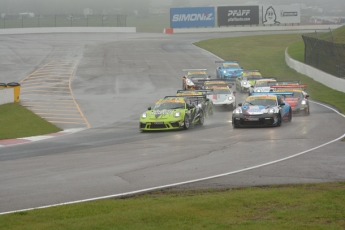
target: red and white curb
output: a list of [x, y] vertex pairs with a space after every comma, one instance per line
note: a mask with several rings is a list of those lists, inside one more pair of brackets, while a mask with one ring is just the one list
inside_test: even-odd
[[86, 130], [86, 128], [76, 128], [72, 129], [68, 129], [55, 133], [48, 134], [36, 136], [20, 138], [10, 139], [0, 140], [0, 147], [5, 147], [15, 145], [28, 143], [36, 141], [44, 140], [59, 136], [70, 134]]

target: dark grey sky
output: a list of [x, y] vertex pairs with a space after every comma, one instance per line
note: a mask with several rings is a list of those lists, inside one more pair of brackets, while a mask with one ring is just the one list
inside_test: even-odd
[[172, 6], [174, 7], [191, 5], [196, 6], [223, 5], [242, 4], [249, 3], [270, 4], [287, 5], [295, 3], [304, 3], [310, 6], [318, 6], [327, 10], [332, 10], [340, 9], [344, 11], [344, 17], [345, 15], [345, 0], [276, 0], [260, 1], [226, 0], [0, 0], [0, 13], [13, 14], [17, 14], [23, 12], [32, 12], [36, 14], [82, 14], [84, 8], [89, 8], [93, 10], [94, 14], [113, 13], [118, 9], [122, 9], [123, 13], [128, 14], [133, 13], [134, 10], [147, 11], [150, 7], [159, 5], [162, 6]]

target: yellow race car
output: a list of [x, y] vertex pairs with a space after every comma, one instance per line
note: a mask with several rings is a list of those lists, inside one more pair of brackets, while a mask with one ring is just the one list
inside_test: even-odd
[[208, 80], [212, 77], [207, 75], [207, 69], [184, 69], [183, 71], [187, 72], [187, 74], [183, 76], [182, 83], [182, 89], [185, 90], [195, 90], [202, 89], [202, 88], [204, 81], [204, 80]]

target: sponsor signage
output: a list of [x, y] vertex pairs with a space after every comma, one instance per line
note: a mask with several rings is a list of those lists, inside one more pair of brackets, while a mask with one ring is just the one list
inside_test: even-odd
[[178, 28], [199, 27], [214, 27], [215, 25], [215, 8], [213, 7], [189, 7], [187, 8], [171, 8], [170, 11], [170, 27], [173, 28]]
[[243, 6], [221, 6], [217, 7], [217, 16], [218, 26], [240, 25], [250, 25], [259, 24], [259, 6], [250, 6], [247, 5]]
[[292, 23], [299, 23], [301, 22], [300, 13], [300, 5], [266, 5], [262, 7], [262, 24], [265, 25], [279, 24]]

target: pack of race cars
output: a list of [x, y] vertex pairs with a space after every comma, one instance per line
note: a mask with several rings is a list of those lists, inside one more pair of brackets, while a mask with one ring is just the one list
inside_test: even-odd
[[[141, 131], [165, 130], [188, 129], [192, 126], [197, 125], [203, 125], [206, 117], [214, 115], [214, 106], [221, 106], [232, 111], [232, 124], [234, 128], [247, 127], [281, 126], [283, 121], [291, 122], [293, 114], [309, 115], [310, 111], [308, 98], [310, 97], [305, 91], [307, 86], [296, 81], [277, 81], [276, 78], [262, 76], [259, 70], [243, 70], [236, 61], [215, 61], [221, 65], [216, 69], [216, 79], [211, 79], [211, 76], [207, 74], [207, 69], [183, 69], [186, 73], [182, 79], [182, 90], [177, 90], [176, 95], [170, 95], [160, 99], [153, 106], [148, 108], [145, 112], [140, 115], [139, 127]], [[248, 96], [243, 103], [239, 103], [236, 107], [236, 93], [232, 89], [233, 86], [241, 92], [248, 92]]]

